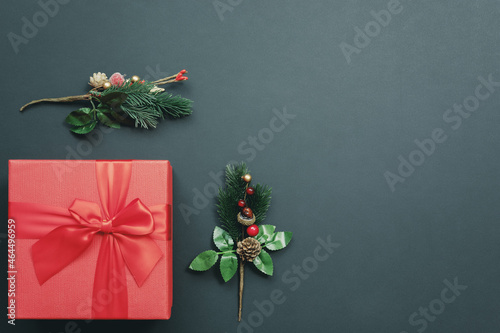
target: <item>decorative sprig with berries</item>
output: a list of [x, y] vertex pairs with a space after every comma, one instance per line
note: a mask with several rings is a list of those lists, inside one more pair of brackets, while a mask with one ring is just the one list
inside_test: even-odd
[[136, 74], [128, 79], [118, 72], [113, 74], [109, 79], [103, 72], [94, 73], [89, 83], [93, 88], [87, 93], [83, 95], [71, 96], [56, 98], [46, 98], [32, 101], [21, 107], [20, 111], [31, 105], [43, 102], [71, 102], [88, 100], [92, 107], [84, 107], [70, 113], [65, 119], [68, 124], [72, 125], [71, 131], [78, 134], [86, 134], [92, 131], [100, 121], [105, 126], [119, 129], [121, 125], [130, 125], [147, 129], [156, 127], [160, 119], [164, 119], [165, 115], [177, 118], [190, 115], [192, 102], [191, 100], [165, 92], [165, 89], [158, 87], [164, 84], [184, 81], [189, 78], [183, 75], [188, 71], [182, 70], [176, 74], [156, 81], [141, 80]]
[[270, 205], [272, 189], [266, 185], [257, 184], [252, 186], [252, 178], [245, 163], [235, 165], [226, 165], [226, 171], [225, 188], [219, 188], [217, 209], [222, 227], [216, 226], [213, 232], [213, 241], [220, 252], [210, 250], [200, 253], [191, 263], [189, 268], [196, 271], [205, 271], [214, 266], [220, 257], [220, 271], [223, 279], [226, 283], [234, 276], [239, 267], [240, 282], [239, 287], [239, 299], [238, 320], [241, 321], [244, 280], [244, 268], [245, 262], [251, 262], [262, 273], [273, 276], [273, 263], [270, 255], [266, 250], [275, 251], [285, 248], [291, 240], [293, 232], [276, 232], [276, 227], [272, 225], [262, 225]]

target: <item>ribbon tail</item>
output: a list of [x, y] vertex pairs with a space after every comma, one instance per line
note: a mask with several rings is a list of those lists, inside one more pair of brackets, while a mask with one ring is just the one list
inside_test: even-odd
[[92, 305], [92, 317], [96, 319], [128, 319], [128, 296], [125, 266], [118, 243], [114, 236], [110, 234], [104, 234], [97, 261], [93, 290]]
[[141, 287], [156, 265], [163, 255], [162, 251], [153, 239], [148, 236], [139, 236], [119, 234], [114, 234], [114, 236], [120, 245], [121, 252], [124, 260], [128, 268], [135, 280], [138, 286]]
[[90, 245], [97, 230], [79, 225], [75, 226], [61, 226], [53, 230], [34, 244], [32, 247], [32, 255], [35, 273], [40, 284], [41, 285], [76, 259]]

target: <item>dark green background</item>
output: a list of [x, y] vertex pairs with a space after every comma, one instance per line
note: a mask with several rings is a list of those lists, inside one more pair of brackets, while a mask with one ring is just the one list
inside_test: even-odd
[[[237, 278], [224, 285], [217, 269], [197, 275], [186, 268], [197, 253], [212, 246], [210, 235], [217, 221], [213, 199], [186, 223], [179, 210], [181, 203], [193, 207], [194, 192], [212, 181], [208, 173], [222, 171], [228, 160], [247, 160], [255, 180], [273, 186], [273, 201], [267, 222], [295, 233], [289, 248], [274, 254], [275, 276], [269, 279], [248, 266], [244, 302], [244, 320], [257, 308], [252, 302], [267, 299], [273, 289], [283, 290], [286, 299], [254, 332], [417, 332], [424, 324], [410, 325], [408, 317], [440, 296], [446, 278], [469, 287], [424, 329], [428, 332], [498, 332], [500, 325], [499, 253], [500, 249], [499, 136], [500, 87], [455, 130], [442, 119], [446, 111], [473, 94], [480, 75], [499, 81], [500, 1], [401, 1], [402, 9], [348, 64], [339, 46], [341, 42], [353, 45], [356, 31], [374, 19], [369, 12], [387, 8], [389, 0], [355, 1], [276, 1], [220, 0], [230, 8], [219, 17], [212, 1], [70, 1], [15, 53], [7, 37], [10, 32], [20, 35], [24, 16], [29, 20], [42, 8], [34, 1], [3, 0], [0, 18], [1, 36], [1, 188], [2, 232], [7, 231], [7, 159], [66, 159], [69, 150], [90, 145], [88, 140], [70, 133], [63, 117], [79, 105], [38, 105], [21, 114], [17, 108], [33, 99], [85, 93], [89, 76], [96, 71], [146, 76], [150, 68], [170, 75], [186, 67], [190, 81], [166, 88], [195, 101], [193, 116], [184, 119], [163, 121], [156, 130], [120, 129], [103, 136], [82, 159], [170, 159], [174, 169], [174, 303], [171, 321], [75, 322], [81, 332], [236, 332]], [[435, 128], [441, 128], [448, 138], [392, 192], [383, 175], [387, 171], [397, 173], [399, 155], [406, 159], [417, 147], [414, 141], [428, 139]], [[319, 237], [329, 236], [341, 246], [294, 290], [281, 277], [313, 253]], [[274, 108], [297, 116], [252, 158], [237, 147], [270, 125]], [[67, 321], [19, 321], [15, 327], [8, 326], [3, 315], [1, 332], [64, 332]], [[6, 254], [6, 238], [0, 238], [4, 258]], [[2, 293], [1, 303], [6, 305], [6, 293]], [[6, 271], [5, 260], [0, 269]]]

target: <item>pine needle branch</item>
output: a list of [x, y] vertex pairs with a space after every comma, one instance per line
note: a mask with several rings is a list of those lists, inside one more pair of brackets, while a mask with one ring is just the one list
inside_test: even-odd
[[[189, 79], [183, 75], [188, 72], [183, 69], [176, 74], [151, 82], [134, 78], [125, 81], [121, 73], [114, 73], [121, 77], [121, 84], [109, 82], [105, 73], [94, 73], [89, 83], [93, 87], [87, 94], [55, 98], [45, 98], [31, 101], [21, 107], [20, 112], [32, 105], [44, 102], [69, 102], [87, 100], [92, 104], [92, 108], [81, 108], [70, 113], [66, 118], [66, 122], [72, 126], [71, 131], [78, 134], [87, 134], [93, 130], [98, 122], [113, 128], [120, 128], [120, 124], [133, 125], [144, 128], [156, 127], [160, 119], [164, 119], [167, 115], [173, 118], [177, 118], [192, 115], [191, 109], [192, 101], [188, 99], [165, 92], [163, 88], [158, 88], [159, 85], [175, 82], [181, 82]], [[93, 101], [100, 101], [96, 108]]]
[[[236, 165], [226, 165], [225, 188], [219, 188], [217, 210], [222, 226], [231, 236], [235, 242], [242, 240], [241, 225], [237, 220], [237, 216], [241, 209], [237, 206], [238, 201], [245, 197], [245, 191], [247, 184], [241, 177], [250, 172], [245, 163], [241, 163]], [[260, 224], [265, 218], [270, 205], [271, 195], [272, 189], [266, 185], [257, 184], [253, 187], [256, 192], [252, 195], [246, 195], [247, 205], [252, 209], [256, 219], [255, 224]]]
[[192, 113], [191, 106], [193, 101], [179, 96], [173, 96], [172, 94], [158, 91], [150, 92], [155, 86], [152, 82], [146, 82], [142, 83], [138, 82], [130, 83], [126, 82], [124, 85], [111, 87], [101, 93], [101, 97], [114, 93], [123, 93], [127, 95], [127, 99], [123, 103], [119, 109], [125, 113], [133, 119], [136, 127], [148, 128], [151, 127], [155, 128], [159, 119], [163, 119], [167, 114], [175, 118], [179, 118], [183, 116], [187, 116]]
[[255, 193], [251, 196], [247, 196], [248, 205], [252, 210], [255, 215], [256, 219], [255, 224], [259, 224], [266, 218], [266, 214], [270, 206], [272, 188], [266, 185], [257, 184], [254, 186]]

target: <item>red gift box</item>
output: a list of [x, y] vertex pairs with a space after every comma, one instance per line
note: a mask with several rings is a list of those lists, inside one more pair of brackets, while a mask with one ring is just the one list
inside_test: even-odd
[[172, 301], [172, 171], [169, 161], [135, 161], [11, 160], [9, 164], [9, 229], [13, 229], [9, 250], [9, 313], [14, 313], [16, 319], [170, 319]]

